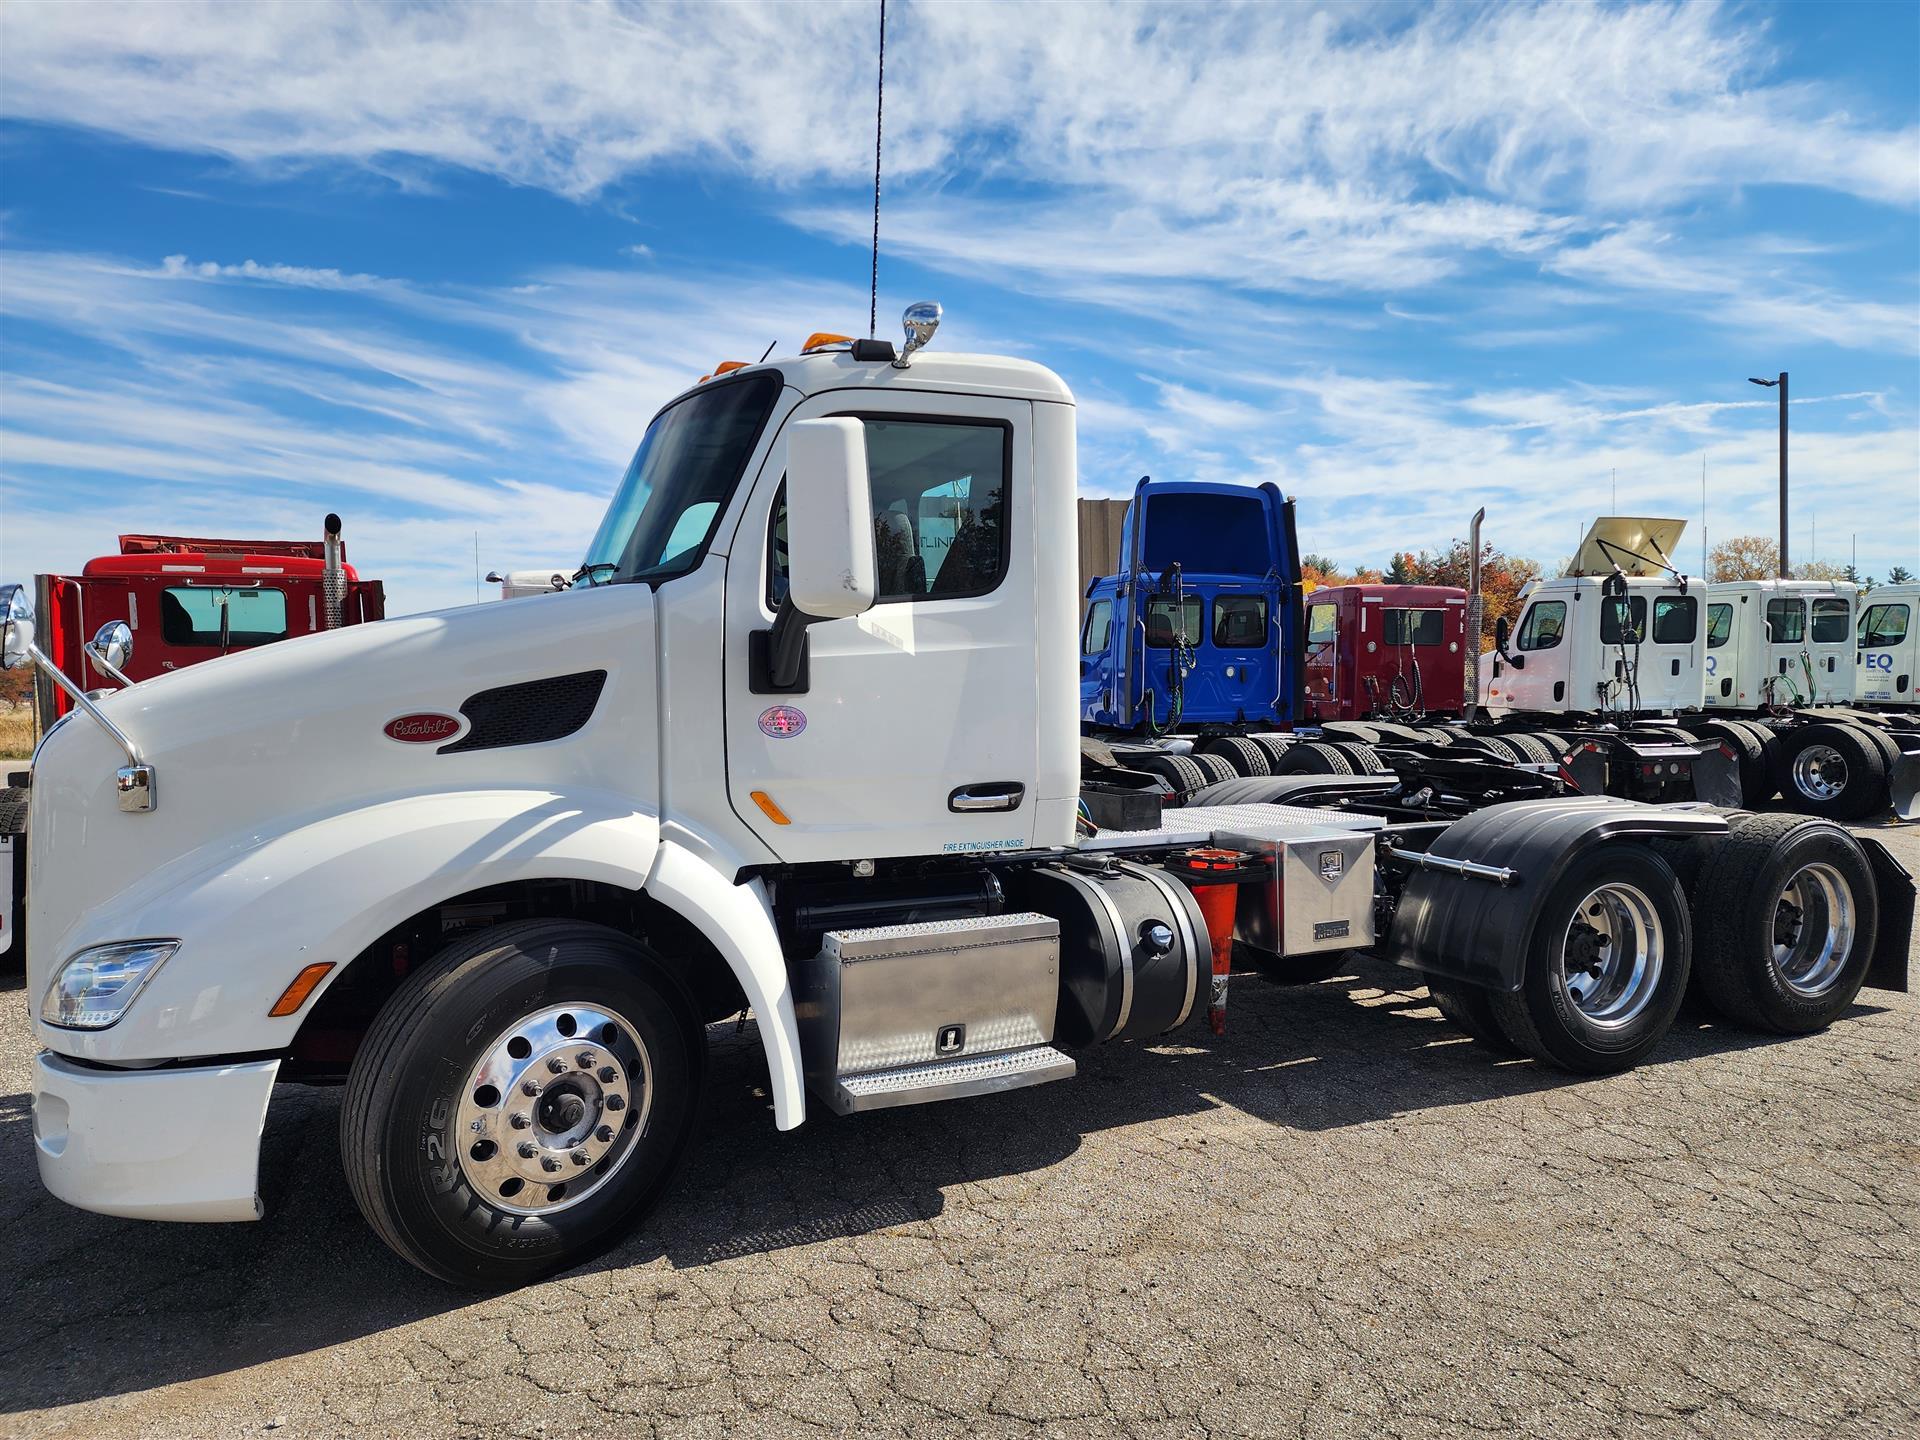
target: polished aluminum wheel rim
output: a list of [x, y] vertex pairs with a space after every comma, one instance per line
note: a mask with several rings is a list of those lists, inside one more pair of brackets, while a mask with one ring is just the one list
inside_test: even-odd
[[1575, 909], [1557, 953], [1559, 979], [1570, 1002], [1588, 1022], [1602, 1029], [1617, 1029], [1633, 1022], [1650, 1004], [1665, 967], [1665, 934], [1651, 898], [1638, 888], [1621, 882], [1597, 886]]
[[1795, 872], [1775, 903], [1771, 938], [1773, 962], [1785, 985], [1801, 996], [1817, 999], [1833, 989], [1847, 968], [1856, 936], [1856, 908], [1850, 884], [1833, 866], [1812, 863]]
[[1824, 801], [1836, 798], [1845, 790], [1848, 779], [1848, 767], [1845, 759], [1834, 747], [1817, 743], [1806, 746], [1793, 757], [1791, 774], [1793, 783], [1800, 794], [1810, 799]]
[[495, 1037], [469, 1072], [457, 1109], [458, 1158], [463, 1177], [490, 1205], [517, 1214], [545, 1214], [577, 1205], [607, 1184], [631, 1153], [646, 1124], [653, 1089], [650, 1056], [631, 1025], [616, 1012], [592, 1004], [555, 1005], [528, 1016]]

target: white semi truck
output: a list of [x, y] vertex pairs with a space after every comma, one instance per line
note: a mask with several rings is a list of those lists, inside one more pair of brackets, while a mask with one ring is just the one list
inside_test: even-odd
[[[69, 1203], [108, 1214], [193, 1222], [256, 1219], [261, 1132], [280, 1084], [345, 1082], [340, 1144], [348, 1183], [372, 1227], [400, 1256], [456, 1285], [511, 1286], [577, 1262], [613, 1241], [662, 1195], [699, 1126], [706, 1023], [751, 1009], [765, 1053], [774, 1124], [800, 1126], [811, 1103], [842, 1112], [979, 1095], [1071, 1077], [1079, 1048], [1222, 1017], [1227, 949], [1235, 940], [1287, 958], [1368, 949], [1419, 974], [1454, 1021], [1486, 1043], [1584, 1074], [1628, 1068], [1660, 1042], [1690, 985], [1735, 1023], [1795, 1034], [1842, 1015], [1863, 983], [1904, 989], [1914, 887], [1881, 847], [1824, 821], [1568, 795], [1551, 776], [1446, 757], [1399, 774], [1268, 777], [1129, 829], [1095, 831], [1080, 817], [1074, 401], [1055, 374], [1019, 359], [926, 353], [938, 307], [914, 308], [906, 346], [824, 340], [797, 356], [721, 372], [668, 404], [650, 423], [572, 590], [304, 637], [93, 696], [44, 738], [31, 771], [27, 939], [36, 1150], [43, 1184]], [[24, 594], [5, 597], [5, 660], [40, 664]]]
[[1876, 708], [1909, 711], [1920, 705], [1920, 628], [1914, 624], [1914, 611], [1920, 604], [1920, 585], [1899, 584], [1876, 587], [1862, 598], [1857, 633], [1858, 640], [1856, 698], [1860, 704]]

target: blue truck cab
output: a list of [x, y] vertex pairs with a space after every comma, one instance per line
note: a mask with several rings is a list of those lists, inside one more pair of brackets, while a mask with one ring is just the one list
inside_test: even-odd
[[1118, 573], [1096, 577], [1088, 586], [1081, 633], [1081, 714], [1083, 729], [1096, 733], [1158, 735], [1178, 727], [1189, 732], [1218, 728], [1290, 728], [1300, 715], [1301, 642], [1299, 564], [1293, 505], [1272, 482], [1254, 486], [1222, 482], [1143, 480], [1136, 487], [1122, 526]]

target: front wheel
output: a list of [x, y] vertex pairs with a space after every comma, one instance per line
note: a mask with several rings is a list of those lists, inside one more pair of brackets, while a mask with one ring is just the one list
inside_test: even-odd
[[1503, 1032], [1520, 1049], [1542, 1061], [1581, 1074], [1619, 1073], [1638, 1064], [1668, 1031], [1687, 990], [1692, 933], [1685, 896], [1671, 868], [1647, 846], [1630, 842], [1601, 845], [1576, 859], [1548, 893], [1529, 938], [1523, 983], [1519, 993], [1492, 995], [1493, 1011]]
[[705, 1058], [691, 1007], [646, 948], [620, 932], [580, 921], [535, 921], [494, 928], [449, 948], [408, 979], [376, 1019], [353, 1062], [342, 1112], [342, 1153], [350, 1189], [372, 1227], [400, 1256], [447, 1283], [476, 1288], [511, 1288], [579, 1263], [617, 1240], [665, 1192], [691, 1134]]

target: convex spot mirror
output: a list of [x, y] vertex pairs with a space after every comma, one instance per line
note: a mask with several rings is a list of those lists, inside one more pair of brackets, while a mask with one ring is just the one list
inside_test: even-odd
[[126, 621], [115, 620], [103, 623], [87, 647], [89, 655], [111, 674], [121, 671], [131, 659], [134, 643], [132, 630]]
[[15, 669], [31, 664], [30, 650], [35, 641], [36, 634], [33, 610], [24, 585], [17, 584], [0, 585], [0, 668]]
[[786, 478], [789, 543], [790, 600], [794, 608], [807, 615], [827, 620], [858, 615], [872, 608], [877, 588], [873, 525], [864, 426], [856, 419], [842, 417], [798, 422], [789, 428]]

